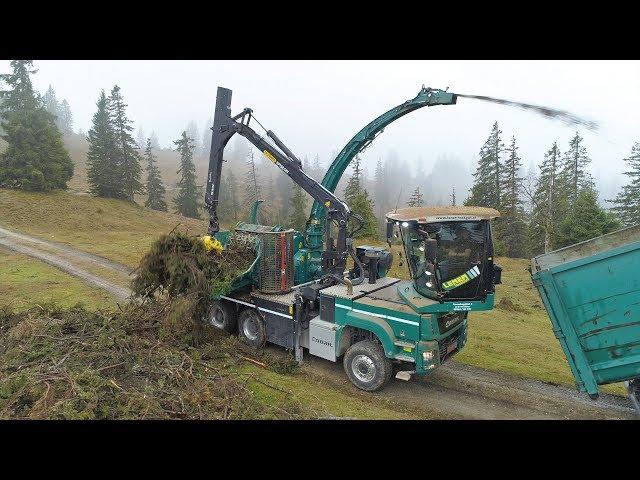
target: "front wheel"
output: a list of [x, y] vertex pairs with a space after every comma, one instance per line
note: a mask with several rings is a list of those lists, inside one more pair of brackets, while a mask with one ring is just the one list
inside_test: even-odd
[[391, 360], [386, 357], [382, 346], [378, 343], [371, 340], [363, 340], [352, 345], [345, 354], [343, 362], [346, 374], [351, 382], [357, 387], [366, 391], [375, 391], [384, 387], [390, 381], [392, 374], [392, 365]]

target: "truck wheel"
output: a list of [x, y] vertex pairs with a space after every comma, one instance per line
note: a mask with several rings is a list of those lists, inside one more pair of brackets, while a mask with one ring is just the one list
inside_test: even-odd
[[343, 363], [347, 375], [350, 381], [357, 387], [366, 391], [375, 391], [380, 389], [386, 385], [391, 378], [392, 370], [392, 364], [391, 360], [387, 358], [381, 345], [371, 340], [364, 340], [351, 345], [345, 354]]
[[240, 340], [247, 345], [257, 348], [263, 347], [266, 342], [266, 330], [264, 321], [261, 315], [256, 310], [247, 308], [240, 313], [238, 320], [238, 328]]
[[209, 312], [209, 323], [216, 328], [224, 330], [229, 333], [235, 333], [237, 326], [237, 322], [235, 309], [233, 305], [227, 302], [221, 301], [216, 301], [212, 303]]

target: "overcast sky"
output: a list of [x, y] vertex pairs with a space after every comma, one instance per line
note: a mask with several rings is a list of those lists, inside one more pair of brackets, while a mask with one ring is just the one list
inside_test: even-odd
[[[147, 135], [154, 129], [163, 147], [169, 147], [191, 119], [196, 121], [201, 132], [208, 117], [212, 117], [217, 85], [233, 89], [232, 112], [237, 113], [244, 107], [252, 107], [257, 118], [266, 128], [271, 129], [299, 156], [319, 154], [325, 167], [331, 153], [340, 149], [362, 127], [384, 111], [416, 95], [422, 84], [461, 93], [492, 96], [562, 109], [597, 122], [602, 126], [596, 133], [580, 129], [593, 162], [592, 171], [605, 191], [614, 190], [622, 183], [623, 158], [629, 155], [633, 143], [640, 140], [640, 62], [636, 61], [34, 61], [38, 72], [33, 78], [35, 87], [43, 93], [51, 83], [59, 99], [66, 98], [72, 109], [75, 129], [89, 130], [100, 89], [110, 90], [117, 82], [129, 106], [128, 113], [138, 129], [141, 124]], [[389, 126], [362, 156], [372, 173], [376, 160], [393, 150], [415, 168], [420, 161], [427, 173], [437, 157], [446, 154], [458, 158], [471, 168], [494, 121], [498, 121], [507, 144], [512, 135], [516, 136], [525, 168], [532, 162], [539, 164], [551, 143], [557, 139], [563, 152], [576, 129], [518, 109], [461, 98], [456, 105], [420, 109]], [[8, 71], [9, 61], [0, 61], [0, 72]]]

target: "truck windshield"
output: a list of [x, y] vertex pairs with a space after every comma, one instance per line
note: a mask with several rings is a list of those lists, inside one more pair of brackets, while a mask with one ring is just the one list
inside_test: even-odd
[[[470, 221], [468, 222], [451, 222], [433, 223], [424, 225], [414, 224], [404, 230], [408, 261], [417, 291], [428, 297], [474, 298], [477, 294], [482, 275], [484, 259], [486, 258], [486, 242], [487, 234], [485, 221]], [[435, 262], [430, 262], [426, 255], [426, 239], [435, 239], [437, 243]]]

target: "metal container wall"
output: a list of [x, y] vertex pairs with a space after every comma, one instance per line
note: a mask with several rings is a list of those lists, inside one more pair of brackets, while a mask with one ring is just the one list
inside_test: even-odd
[[598, 385], [622, 381], [640, 377], [640, 225], [621, 230], [536, 257], [532, 261], [532, 278], [551, 320], [554, 332], [560, 343], [568, 361], [579, 389], [593, 396], [598, 395]]

